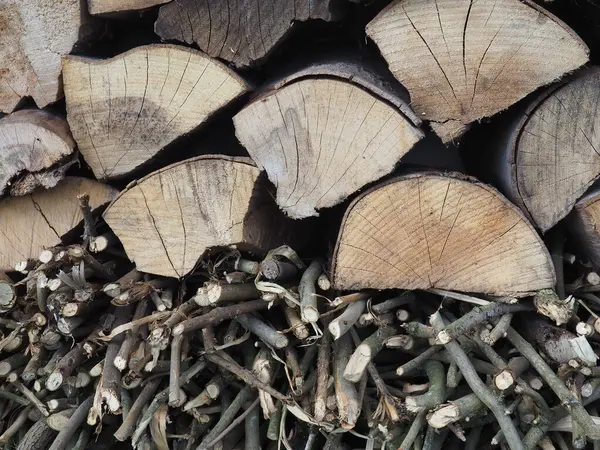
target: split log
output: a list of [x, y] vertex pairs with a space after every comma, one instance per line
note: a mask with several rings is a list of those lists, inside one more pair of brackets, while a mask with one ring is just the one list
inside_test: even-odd
[[490, 139], [492, 160], [482, 160], [477, 169], [492, 182], [544, 232], [568, 215], [575, 203], [600, 175], [600, 138], [596, 131], [600, 116], [597, 112], [600, 99], [597, 92], [600, 87], [600, 68], [593, 67], [584, 71], [568, 82], [547, 90], [535, 98], [529, 103], [498, 123], [498, 133]]
[[104, 218], [123, 244], [129, 258], [136, 262], [137, 269], [144, 272], [173, 277], [182, 277], [194, 268], [199, 258], [209, 248], [236, 244], [241, 248], [263, 254], [270, 249], [289, 241], [285, 219], [278, 210], [259, 175], [259, 171], [248, 158], [237, 158], [209, 155], [190, 159], [167, 167], [149, 175], [123, 191], [105, 211]]
[[0, 270], [11, 271], [17, 261], [36, 258], [44, 248], [50, 247], [61, 243], [61, 237], [78, 225], [82, 220], [77, 195], [84, 193], [88, 193], [90, 197], [90, 206], [95, 209], [107, 203], [117, 195], [117, 191], [109, 186], [87, 179], [72, 177], [67, 177], [50, 190], [36, 192], [27, 196], [6, 198], [0, 202]]
[[460, 136], [470, 123], [502, 111], [539, 87], [550, 83], [588, 62], [589, 51], [584, 42], [566, 25], [547, 11], [529, 1], [512, 0], [484, 1], [462, 0], [440, 1], [418, 0], [396, 0], [369, 23], [366, 29], [367, 35], [375, 41], [392, 72], [411, 94], [412, 106], [422, 119], [430, 121], [435, 132], [446, 142]]
[[308, 0], [271, 0], [248, 3], [239, 1], [223, 0], [177, 0], [161, 7], [155, 26], [155, 31], [163, 40], [175, 40], [191, 44], [195, 43], [210, 56], [232, 62], [236, 66], [248, 66], [256, 64], [264, 58], [280, 43], [296, 22], [317, 19], [332, 21], [338, 19], [339, 13], [336, 9], [335, 0], [323, 0], [316, 2]]
[[71, 165], [71, 156], [75, 147], [75, 143], [71, 135], [68, 124], [63, 118], [42, 110], [22, 110], [4, 117], [0, 121], [0, 134], [2, 138], [0, 142], [0, 197], [9, 189], [10, 195], [26, 195], [32, 192], [38, 185], [47, 189], [55, 186], [64, 176], [65, 169]]
[[63, 95], [61, 81], [61, 57], [70, 53], [95, 30], [97, 23], [91, 19], [87, 13], [84, 2], [69, 0], [43, 0], [39, 1], [26, 1], [2, 2], [0, 13], [0, 28], [2, 32], [2, 43], [0, 43], [0, 58], [2, 65], [0, 72], [0, 112], [11, 113], [23, 98], [30, 95], [40, 109], [60, 99]]
[[144, 9], [167, 3], [172, 0], [87, 0], [89, 13], [93, 15], [121, 12]]
[[390, 173], [402, 156], [408, 152], [424, 134], [393, 107], [359, 87], [341, 79], [323, 78], [305, 78], [273, 91], [268, 91], [247, 106], [234, 117], [236, 135], [260, 168], [264, 169], [277, 189], [277, 203], [288, 216], [296, 219], [318, 215], [316, 210], [334, 206], [365, 185]]
[[136, 48], [108, 60], [99, 60], [70, 56], [65, 58], [63, 63], [65, 94], [67, 103], [68, 121], [80, 151], [98, 178], [108, 178], [124, 176], [153, 157], [167, 145], [177, 138], [191, 131], [204, 122], [215, 112], [248, 90], [247, 84], [232, 71], [222, 64], [195, 50], [171, 45], [150, 45]]
[[579, 249], [591, 262], [596, 269], [600, 268], [600, 188], [595, 188], [579, 200], [568, 217], [568, 225], [575, 244]]
[[429, 289], [433, 287], [457, 291], [478, 292], [502, 296], [521, 296], [555, 285], [555, 275], [550, 257], [543, 243], [530, 224], [517, 209], [492, 188], [465, 177], [432, 173], [420, 173], [397, 178], [377, 186], [358, 197], [349, 207], [344, 218], [333, 258], [333, 284], [337, 290], [375, 288]]

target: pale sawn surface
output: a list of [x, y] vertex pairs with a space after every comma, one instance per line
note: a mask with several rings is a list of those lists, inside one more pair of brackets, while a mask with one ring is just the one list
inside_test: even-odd
[[63, 118], [46, 111], [29, 109], [16, 112], [0, 119], [0, 196], [7, 192], [10, 182], [18, 175], [25, 173], [35, 173], [47, 169], [72, 154], [75, 148], [75, 143], [71, 135], [67, 121]]
[[292, 27], [294, 22], [312, 19], [333, 20], [331, 9], [332, 0], [265, 0], [248, 2], [240, 0], [177, 0], [161, 7], [155, 26], [155, 32], [164, 40], [175, 40], [189, 44], [195, 43], [210, 56], [230, 61], [237, 66], [248, 66], [265, 57], [282, 39]]
[[248, 158], [232, 158], [224, 156], [203, 156], [172, 165], [151, 174], [124, 191], [105, 211], [104, 218], [123, 244], [129, 258], [135, 262], [138, 270], [148, 273], [180, 278], [192, 270], [204, 252], [211, 247], [242, 243], [246, 241], [246, 223], [250, 205], [259, 171]]
[[343, 80], [327, 78], [323, 79], [308, 78], [289, 84], [252, 102], [233, 118], [236, 135], [260, 168], [265, 170], [277, 190], [277, 203], [288, 216], [297, 219], [318, 215], [317, 210], [334, 206], [365, 185], [390, 173], [403, 155], [408, 152], [424, 134], [394, 108], [361, 88]]
[[600, 102], [600, 70], [590, 70], [555, 91], [542, 102], [531, 114], [524, 125], [517, 140], [514, 158], [516, 174], [517, 189], [528, 212], [541, 230], [546, 231], [567, 215], [575, 203], [600, 175], [600, 114], [597, 113]]
[[388, 288], [419, 289], [438, 288], [456, 291], [518, 296], [554, 286], [555, 278], [553, 266], [545, 246], [533, 228], [517, 209], [491, 187], [459, 177], [436, 174], [416, 174], [398, 178], [368, 191], [353, 202], [346, 213], [334, 254], [332, 272], [334, 285], [337, 289], [352, 290], [369, 288], [384, 289]]
[[92, 59], [70, 56], [64, 59], [63, 65], [68, 121], [80, 151], [98, 178], [111, 178], [125, 175], [153, 157], [169, 143], [200, 125], [215, 112], [246, 91], [248, 87], [240, 77], [221, 63], [195, 50], [173, 45], [154, 44], [139, 47], [107, 60]]
[[569, 215], [567, 222], [574, 241], [578, 247], [591, 261], [595, 270], [600, 269], [600, 190], [594, 189], [578, 202]]
[[30, 258], [37, 258], [41, 250], [59, 244], [62, 236], [71, 230], [82, 221], [82, 217], [77, 196], [87, 192], [90, 196], [90, 206], [94, 209], [111, 201], [118, 194], [115, 189], [98, 182], [83, 178], [67, 177], [55, 187], [49, 190], [39, 190], [28, 196], [6, 198], [0, 201], [0, 270], [12, 271], [15, 263]]
[[446, 142], [464, 132], [466, 124], [502, 111], [539, 87], [557, 80], [564, 74], [574, 70], [587, 62], [589, 52], [586, 45], [563, 23], [540, 7], [526, 1], [514, 0], [397, 0], [382, 11], [368, 24], [366, 32], [376, 43], [394, 75], [410, 91], [413, 108], [422, 119], [438, 122], [433, 128]]
[[143, 9], [162, 4], [167, 3], [172, 0], [87, 0], [89, 13], [93, 15], [127, 11]]
[[23, 97], [32, 96], [39, 109], [61, 98], [63, 94], [61, 83], [61, 57], [72, 52], [77, 43], [85, 39], [94, 29], [97, 24], [89, 19], [85, 2], [80, 0], [0, 0], [0, 30], [2, 34], [0, 41], [0, 112], [11, 113]]

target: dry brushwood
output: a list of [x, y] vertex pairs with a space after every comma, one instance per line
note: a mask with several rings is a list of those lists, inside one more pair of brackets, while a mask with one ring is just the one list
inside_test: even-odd
[[222, 0], [180, 0], [161, 6], [155, 26], [155, 31], [163, 40], [175, 40], [197, 45], [210, 56], [232, 62], [236, 66], [250, 66], [259, 62], [268, 55], [292, 28], [294, 22], [305, 21], [310, 19], [335, 20], [338, 14], [334, 0], [323, 0], [316, 2], [309, 0], [273, 0], [257, 2], [251, 4], [238, 1]]
[[69, 125], [80, 151], [98, 178], [110, 178], [124, 176], [153, 157], [167, 145], [177, 138], [191, 131], [205, 121], [215, 112], [248, 90], [248, 86], [239, 76], [222, 64], [195, 50], [173, 45], [156, 44], [139, 47], [107, 60], [101, 60], [70, 56], [63, 60], [63, 73]]
[[75, 143], [72, 137], [66, 120], [58, 116], [45, 111], [32, 109], [19, 111], [0, 119], [0, 134], [3, 138], [0, 142], [0, 196], [7, 193], [14, 196], [30, 194], [38, 185], [47, 189], [55, 186], [64, 176], [64, 172], [71, 165], [73, 160], [71, 156], [75, 148]]
[[272, 201], [266, 188], [259, 178], [259, 170], [246, 158], [234, 158], [210, 155], [187, 160], [167, 167], [149, 175], [123, 191], [104, 213], [104, 218], [121, 241], [130, 259], [136, 262], [138, 269], [145, 272], [174, 277], [183, 277], [195, 267], [199, 258], [210, 248], [235, 244], [260, 254], [285, 241], [288, 237], [283, 217]]
[[4, 1], [0, 13], [0, 26], [3, 36], [0, 46], [0, 58], [3, 67], [0, 71], [0, 112], [11, 113], [24, 97], [32, 96], [39, 109], [62, 98], [61, 71], [61, 57], [70, 53], [94, 31], [98, 24], [89, 17], [84, 2], [68, 0], [43, 0], [41, 1]]
[[504, 110], [540, 86], [549, 84], [586, 63], [589, 51], [584, 43], [568, 26], [533, 2], [516, 0], [479, 1], [467, 0], [435, 1], [423, 0], [396, 0], [377, 15], [367, 26], [367, 35], [374, 40], [394, 75], [410, 92], [413, 108], [422, 119], [431, 121], [434, 130], [446, 143], [461, 135], [470, 123]]
[[67, 177], [50, 190], [44, 191], [37, 191], [27, 196], [10, 198], [6, 198], [0, 201], [0, 270], [8, 271], [13, 269], [15, 262], [36, 258], [43, 249], [61, 243], [61, 237], [78, 225], [82, 220], [82, 215], [78, 206], [77, 195], [84, 193], [89, 194], [91, 208], [97, 208], [107, 203], [116, 196], [117, 191], [109, 186], [88, 179]]
[[93, 15], [124, 12], [126, 11], [139, 10], [170, 2], [170, 0], [87, 0], [88, 8], [89, 13]]
[[426, 289], [434, 287], [451, 290], [520, 296], [555, 285], [555, 275], [549, 255], [538, 235], [517, 209], [491, 188], [472, 180], [455, 176], [424, 173], [401, 177], [379, 185], [357, 198], [347, 209], [333, 257], [332, 282], [337, 289], [389, 288]]
[[274, 91], [268, 91], [248, 105], [234, 117], [236, 135], [260, 168], [264, 169], [277, 190], [277, 203], [288, 216], [296, 219], [318, 215], [317, 210], [334, 206], [365, 185], [390, 173], [403, 155], [408, 152], [424, 134], [407, 118], [394, 108], [365, 90], [342, 79], [312, 77], [293, 82]]

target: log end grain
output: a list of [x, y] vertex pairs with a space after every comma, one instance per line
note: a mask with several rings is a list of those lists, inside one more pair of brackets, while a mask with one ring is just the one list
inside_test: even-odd
[[397, 178], [364, 193], [349, 206], [342, 225], [333, 258], [333, 283], [336, 288], [350, 290], [372, 288], [426, 289], [435, 287], [456, 291], [522, 296], [555, 285], [555, 274], [548, 252], [533, 228], [518, 210], [492, 188], [463, 177], [430, 173], [422, 173]]

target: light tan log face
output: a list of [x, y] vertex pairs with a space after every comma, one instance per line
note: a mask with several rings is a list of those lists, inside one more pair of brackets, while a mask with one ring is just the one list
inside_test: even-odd
[[260, 171], [246, 158], [231, 158], [223, 156], [203, 156], [178, 163], [153, 173], [123, 192], [105, 211], [104, 218], [123, 244], [130, 259], [136, 262], [137, 269], [144, 272], [173, 277], [182, 277], [192, 270], [203, 253], [211, 247], [235, 244], [247, 244], [251, 247], [261, 247], [261, 242], [271, 240], [277, 235], [277, 230], [259, 221], [263, 214], [274, 215], [257, 203], [260, 186], [256, 185]]
[[3, 1], [0, 5], [0, 28], [2, 35], [0, 42], [0, 111], [8, 113], [13, 111], [22, 97], [32, 96], [39, 108], [43, 107], [61, 98], [63, 93], [60, 80], [61, 70], [61, 56], [70, 53], [78, 42], [86, 37], [94, 28], [94, 23], [90, 21], [85, 3], [78, 0], [21, 0], [12, 2]]
[[247, 66], [265, 57], [281, 40], [291, 28], [294, 22], [312, 19], [333, 20], [331, 11], [333, 0], [265, 0], [248, 2], [239, 0], [178, 0], [161, 7], [155, 26], [155, 31], [163, 40], [176, 40], [190, 44], [195, 43], [210, 56], [224, 59], [232, 62], [237, 66]]
[[592, 69], [553, 92], [532, 111], [520, 131], [514, 151], [515, 176], [518, 190], [524, 206], [541, 230], [546, 231], [567, 215], [575, 203], [600, 175], [600, 115], [598, 109], [600, 102], [600, 70]]
[[69, 124], [80, 151], [98, 178], [107, 178], [123, 176], [153, 157], [164, 147], [178, 137], [192, 130], [205, 121], [213, 113], [247, 91], [247, 86], [243, 80], [227, 67], [197, 51], [172, 45], [152, 45], [139, 47], [108, 60], [95, 60], [77, 57], [67, 57], [63, 63], [65, 91]]
[[37, 191], [28, 196], [9, 198], [0, 201], [0, 270], [12, 271], [16, 262], [37, 257], [43, 248], [59, 244], [62, 236], [71, 230], [82, 221], [77, 195], [85, 193], [90, 194], [90, 207], [96, 208], [109, 202], [116, 196], [117, 191], [109, 186], [87, 179], [70, 177], [64, 179], [55, 187], [46, 191]]
[[149, 8], [156, 5], [167, 3], [171, 0], [87, 0], [89, 12], [93, 15], [100, 14], [120, 12]]
[[0, 196], [4, 194], [13, 178], [22, 173], [33, 173], [42, 171], [49, 168], [74, 152], [75, 143], [72, 137], [66, 120], [45, 111], [37, 110], [22, 110], [0, 119]]
[[434, 128], [446, 141], [462, 133], [466, 124], [502, 111], [540, 86], [550, 83], [587, 62], [589, 53], [585, 44], [563, 23], [549, 13], [532, 3], [518, 0], [396, 0], [367, 25], [367, 34], [375, 41], [393, 73], [411, 94], [412, 106], [422, 119], [436, 122]]
[[234, 117], [236, 135], [260, 168], [264, 169], [277, 189], [277, 203], [289, 217], [298, 218], [318, 215], [316, 210], [334, 206], [365, 185], [391, 172], [399, 160], [423, 136], [422, 132], [391, 106], [351, 83], [334, 79], [305, 79], [286, 86], [253, 102]]
[[432, 174], [416, 174], [399, 178], [376, 187], [362, 195], [353, 202], [346, 213], [333, 258], [333, 283], [337, 289], [392, 288], [415, 289], [439, 288], [459, 291], [519, 296], [555, 285], [555, 277], [553, 267], [545, 246], [530, 224], [517, 209], [492, 188], [474, 181], [452, 176]]

